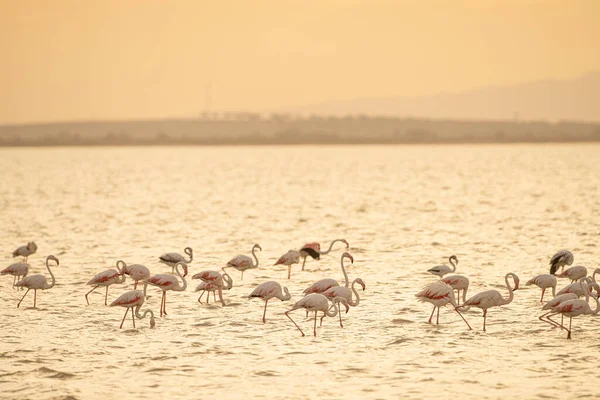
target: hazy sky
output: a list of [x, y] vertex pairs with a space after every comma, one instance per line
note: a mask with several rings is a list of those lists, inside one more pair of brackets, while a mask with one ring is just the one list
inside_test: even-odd
[[[600, 68], [600, 1], [466, 0], [431, 1], [275, 0], [250, 1], [116, 0], [0, 0], [0, 123], [67, 120], [116, 119], [180, 116], [193, 116], [206, 109], [267, 110], [289, 105], [312, 104], [327, 100], [388, 96], [411, 96], [552, 78], [571, 78]], [[212, 100], [207, 101], [209, 86]]]

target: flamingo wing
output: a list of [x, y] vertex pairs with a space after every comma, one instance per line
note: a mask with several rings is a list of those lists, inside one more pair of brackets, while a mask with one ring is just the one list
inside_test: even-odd
[[180, 254], [176, 253], [165, 253], [159, 257], [159, 260], [163, 262], [170, 263], [176, 263], [181, 262], [186, 260]]

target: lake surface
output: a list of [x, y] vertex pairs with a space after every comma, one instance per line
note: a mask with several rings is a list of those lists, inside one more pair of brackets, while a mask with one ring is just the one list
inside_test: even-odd
[[[0, 148], [0, 267], [16, 262], [10, 252], [33, 239], [40, 249], [30, 257], [31, 273], [48, 275], [43, 262], [49, 253], [60, 258], [60, 266], [53, 268], [58, 283], [53, 289], [38, 293], [36, 310], [31, 292], [18, 310], [15, 306], [24, 292], [11, 289], [12, 277], [1, 277], [0, 398], [142, 399], [149, 398], [393, 398], [565, 398], [597, 395], [597, 388], [589, 379], [597, 374], [600, 326], [598, 317], [581, 316], [573, 320], [573, 340], [538, 320], [540, 290], [524, 283], [537, 274], [548, 273], [548, 261], [555, 251], [565, 248], [575, 253], [575, 265], [586, 265], [590, 274], [600, 265], [600, 144], [565, 144], [557, 145], [507, 145], [260, 147]], [[120, 330], [123, 308], [103, 306], [103, 288], [90, 295], [91, 305], [85, 305], [86, 282], [96, 274], [115, 265], [116, 260], [147, 265], [153, 274], [171, 272], [171, 268], [158, 263], [158, 255], [192, 246], [195, 255], [188, 277], [207, 268], [217, 270], [236, 254], [249, 254], [254, 242], [262, 246], [259, 269], [231, 273], [235, 287], [223, 294], [228, 306], [198, 304], [194, 288], [201, 282], [189, 279], [187, 291], [167, 293], [167, 317], [157, 319], [155, 330], [144, 319], [132, 330], [130, 318]], [[300, 310], [291, 314], [306, 333], [304, 338], [283, 313], [302, 297], [302, 290], [320, 278], [344, 279], [338, 264], [342, 249], [339, 244], [319, 261], [308, 260], [304, 272], [296, 265], [288, 282], [286, 267], [272, 266], [279, 256], [312, 240], [324, 245], [337, 238], [347, 238], [355, 263], [347, 268], [350, 280], [361, 277], [366, 284], [359, 306], [344, 315], [344, 329], [335, 318], [328, 318], [312, 337], [312, 321]], [[427, 323], [432, 306], [418, 302], [414, 295], [435, 278], [425, 272], [434, 265], [444, 264], [452, 253], [460, 259], [457, 272], [471, 278], [468, 296], [493, 287], [505, 295], [504, 274], [515, 272], [523, 285], [510, 305], [489, 310], [487, 333], [482, 332], [482, 314], [479, 308], [463, 313], [474, 329], [470, 331], [449, 307], [440, 312], [440, 326]], [[291, 302], [269, 301], [266, 325], [261, 320], [264, 302], [245, 298], [258, 284], [275, 279], [290, 289]], [[149, 286], [146, 305], [158, 313], [161, 290]], [[134, 286], [130, 281], [110, 287], [109, 302]]]

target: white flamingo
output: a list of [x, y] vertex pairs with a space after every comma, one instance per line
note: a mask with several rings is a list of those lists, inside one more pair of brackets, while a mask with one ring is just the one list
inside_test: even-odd
[[[90, 291], [85, 294], [85, 298], [88, 305], [89, 305], [88, 295], [95, 291], [98, 287], [102, 286], [106, 287], [105, 298], [105, 305], [107, 305], [107, 299], [109, 286], [113, 284], [120, 284], [125, 282], [126, 278], [124, 274], [124, 269], [126, 265], [123, 260], [119, 260], [116, 264], [117, 270], [113, 269], [109, 269], [95, 275], [91, 280], [87, 282], [87, 285], [91, 285], [94, 286]], [[123, 268], [119, 268], [119, 264], [123, 264]]]
[[[117, 306], [125, 307], [126, 311], [120, 326], [120, 330], [121, 329], [128, 312], [130, 308], [132, 312], [133, 328], [135, 328], [135, 316], [139, 319], [145, 318], [147, 314], [150, 314], [150, 327], [153, 328], [155, 327], [154, 313], [148, 309], [142, 314], [139, 313], [140, 309], [144, 302], [145, 298], [144, 293], [138, 290], [133, 290], [125, 293], [120, 296], [110, 304], [110, 307]], [[135, 309], [135, 315], [134, 312], [134, 307]]]
[[288, 279], [290, 279], [291, 275], [291, 265], [299, 263], [300, 253], [297, 251], [293, 250], [289, 250], [287, 253], [280, 257], [274, 265], [287, 265], [288, 269]]
[[572, 265], [574, 258], [573, 254], [567, 250], [561, 250], [553, 255], [549, 263], [550, 265], [550, 274], [555, 274], [559, 267], [564, 268], [565, 265]]
[[[323, 292], [324, 296], [331, 300], [337, 297], [342, 297], [346, 299], [350, 307], [356, 307], [360, 303], [360, 299], [359, 292], [355, 288], [355, 284], [361, 285], [363, 291], [365, 290], [366, 286], [361, 278], [356, 278], [352, 283], [351, 288], [339, 286], [335, 286], [328, 289], [327, 291]], [[339, 308], [339, 302], [338, 305], [338, 313], [340, 321], [340, 326], [343, 327], [341, 315], [341, 311]], [[355, 301], [352, 300], [352, 295], [354, 292]]]
[[454, 296], [454, 289], [449, 285], [441, 281], [438, 281], [427, 284], [424, 289], [415, 295], [421, 302], [429, 302], [434, 306], [428, 322], [431, 323], [434, 312], [437, 310], [436, 324], [439, 324], [439, 311], [442, 306], [446, 306], [447, 304], [451, 304], [467, 325], [469, 329], [472, 329], [470, 325], [458, 310], [458, 306]]
[[316, 330], [317, 312], [323, 312], [324, 314], [321, 320], [321, 324], [324, 316], [335, 317], [338, 311], [337, 303], [341, 303], [344, 304], [348, 313], [349, 308], [347, 300], [342, 297], [337, 297], [332, 300], [332, 305], [330, 306], [329, 300], [323, 294], [313, 293], [303, 298], [294, 304], [292, 308], [285, 313], [285, 314], [301, 332], [302, 336], [306, 335], [290, 316], [289, 313], [297, 309], [303, 308], [308, 312], [315, 312], [314, 323], [314, 336], [316, 336]]
[[445, 275], [449, 273], [452, 273], [456, 271], [456, 267], [458, 263], [458, 258], [454, 255], [453, 255], [449, 257], [449, 262], [452, 266], [452, 269], [446, 265], [439, 265], [429, 269], [428, 272], [441, 278]]
[[557, 280], [556, 276], [549, 274], [542, 274], [536, 276], [530, 280], [525, 284], [528, 286], [532, 284], [538, 286], [542, 291], [541, 296], [540, 303], [543, 303], [543, 299], [546, 289], [551, 288], [553, 298], [556, 294], [556, 290]]
[[[549, 310], [538, 318], [542, 321], [558, 327], [562, 327], [563, 323], [562, 316], [561, 314], [561, 323], [559, 324], [550, 318], [550, 314], [553, 314], [553, 309], [563, 302], [569, 300], [578, 299], [581, 295], [598, 297], [598, 294], [592, 292], [590, 289], [595, 288], [600, 292], [600, 287], [596, 283], [592, 283], [588, 288], [585, 288], [583, 279], [576, 283], [579, 287], [580, 285], [579, 295], [573, 292], [559, 294], [545, 304], [542, 308], [542, 310]], [[544, 319], [545, 316], [548, 319]]]
[[149, 284], [145, 281], [151, 276], [150, 270], [146, 266], [139, 264], [132, 264], [130, 265], [125, 265], [123, 269], [124, 273], [130, 276], [134, 281], [134, 290], [137, 289], [138, 282], [142, 281], [144, 286], [143, 292], [146, 297], [147, 285]]
[[583, 266], [574, 266], [565, 270], [559, 275], [558, 276], [562, 278], [569, 278], [571, 281], [571, 283], [575, 282], [582, 278], [587, 276], [587, 268]]
[[241, 280], [243, 280], [243, 274], [245, 270], [257, 268], [259, 265], [259, 261], [255, 253], [256, 248], [262, 251], [261, 245], [255, 243], [251, 251], [256, 263], [253, 263], [252, 259], [248, 256], [244, 255], [239, 255], [233, 258], [228, 262], [226, 266], [222, 268], [223, 271], [227, 268], [231, 267], [237, 269], [235, 270], [241, 271]]
[[6, 268], [0, 271], [0, 275], [13, 275], [13, 282], [12, 287], [14, 288], [17, 281], [27, 276], [29, 269], [29, 264], [22, 262], [18, 262], [20, 263], [15, 263], [10, 265]]
[[[320, 293], [324, 292], [330, 288], [335, 286], [339, 286], [338, 281], [330, 278], [325, 278], [327, 279], [322, 279], [316, 282], [307, 288], [302, 292], [305, 294]], [[348, 276], [345, 269], [344, 263], [344, 259], [348, 258], [352, 264], [354, 259], [348, 252], [344, 252], [341, 257], [340, 262], [341, 268], [344, 275], [345, 283], [345, 287], [349, 286]]]
[[307, 243], [301, 247], [300, 252], [300, 256], [303, 258], [302, 269], [304, 271], [305, 264], [307, 256], [311, 256], [314, 259], [319, 260], [321, 255], [326, 255], [331, 251], [333, 246], [336, 242], [340, 242], [345, 244], [347, 250], [349, 247], [349, 243], [344, 239], [334, 239], [330, 244], [328, 250], [321, 251], [321, 247], [320, 243], [316, 242]]
[[[594, 297], [596, 303], [596, 307], [593, 311], [589, 305], [589, 290], [583, 289], [587, 294], [585, 300], [579, 299], [574, 299], [565, 301], [561, 303], [553, 309], [554, 313], [557, 314], [559, 313], [565, 316], [569, 317], [569, 328], [567, 329], [568, 333], [567, 339], [571, 339], [572, 325], [572, 319], [573, 317], [585, 314], [589, 315], [593, 315], [597, 314], [600, 310], [600, 303], [597, 297]], [[582, 282], [582, 286], [587, 286], [588, 283]]]
[[19, 256], [23, 257], [23, 262], [27, 264], [28, 256], [29, 256], [33, 254], [37, 251], [37, 247], [36, 243], [32, 241], [33, 242], [28, 242], [27, 245], [21, 246], [14, 251], [13, 250], [12, 256], [15, 257]]
[[38, 274], [29, 276], [24, 278], [15, 284], [16, 287], [23, 287], [28, 288], [26, 292], [18, 303], [16, 308], [18, 308], [25, 297], [29, 292], [32, 288], [34, 291], [34, 309], [36, 306], [37, 290], [44, 290], [49, 289], [55, 286], [56, 281], [54, 276], [50, 268], [49, 260], [53, 260], [58, 267], [59, 261], [54, 255], [49, 255], [46, 259], [46, 267], [51, 277], [51, 283], [48, 283], [46, 279], [43, 275]]
[[291, 296], [287, 288], [288, 287], [283, 287], [283, 291], [281, 286], [278, 282], [272, 281], [267, 281], [257, 286], [248, 297], [249, 299], [257, 297], [262, 299], [265, 303], [264, 311], [262, 319], [263, 323], [266, 323], [266, 313], [268, 301], [273, 298], [277, 298], [283, 301], [291, 300]]
[[466, 300], [466, 294], [468, 290], [470, 282], [468, 278], [462, 275], [451, 275], [441, 279], [440, 281], [452, 287], [452, 289], [457, 291], [456, 299], [459, 306], [460, 304], [460, 292], [462, 291], [463, 304]]
[[[187, 284], [185, 277], [188, 273], [188, 266], [183, 262], [178, 262], [175, 266], [175, 270], [177, 274], [182, 281], [181, 285], [175, 276], [166, 274], [157, 274], [147, 279], [148, 284], [158, 287], [163, 291], [161, 302], [160, 316], [167, 315], [166, 308], [166, 293], [168, 290], [179, 291], [185, 291]], [[183, 276], [179, 271], [180, 265], [184, 271]]]
[[594, 281], [590, 278], [581, 278], [580, 281], [571, 283], [558, 291], [557, 296], [568, 293], [573, 293], [580, 297], [587, 294], [583, 291], [583, 286], [579, 282], [585, 282], [588, 284], [587, 289], [591, 290], [595, 287], [590, 285]]
[[[482, 309], [484, 318], [483, 327], [483, 331], [486, 332], [486, 324], [487, 310], [492, 307], [504, 305], [511, 303], [514, 297], [513, 292], [519, 288], [519, 279], [517, 275], [513, 273], [508, 273], [505, 277], [505, 282], [509, 295], [506, 299], [496, 290], [490, 290], [479, 293], [469, 299], [462, 305], [457, 307], [459, 308], [468, 307], [466, 308], [475, 307]], [[507, 278], [512, 277], [514, 282], [514, 288], [511, 287]]]
[[225, 306], [225, 302], [222, 295], [223, 288], [229, 289], [233, 286], [233, 282], [230, 276], [226, 273], [221, 274], [217, 271], [210, 270], [206, 270], [198, 273], [192, 276], [192, 279], [200, 279], [204, 282], [211, 285], [215, 286], [218, 292], [219, 298], [223, 306]]
[[193, 250], [189, 247], [184, 248], [184, 253], [189, 256], [189, 259], [185, 259], [185, 257], [178, 253], [173, 252], [164, 254], [159, 257], [159, 262], [167, 265], [171, 267], [173, 273], [175, 270], [175, 268], [178, 263], [183, 263], [188, 264], [193, 261]]

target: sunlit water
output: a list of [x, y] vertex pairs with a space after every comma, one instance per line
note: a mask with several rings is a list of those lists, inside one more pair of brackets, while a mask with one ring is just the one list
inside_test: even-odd
[[[30, 259], [33, 273], [47, 274], [43, 258], [50, 253], [60, 258], [54, 289], [38, 293], [38, 308], [34, 310], [31, 293], [17, 310], [16, 305], [23, 292], [11, 289], [12, 276], [0, 279], [1, 321], [0, 362], [0, 398], [211, 398], [306, 398], [311, 397], [422, 398], [426, 397], [475, 398], [525, 397], [558, 398], [592, 395], [598, 390], [588, 380], [597, 374], [600, 326], [598, 317], [577, 317], [572, 339], [538, 320], [540, 289], [523, 284], [537, 273], [548, 273], [548, 260], [555, 251], [566, 247], [575, 253], [575, 264], [587, 265], [590, 275], [600, 259], [600, 145], [580, 145], [474, 145], [452, 146], [103, 148], [0, 149], [0, 251], [3, 268], [14, 261], [11, 251], [33, 239], [40, 249]], [[156, 260], [161, 253], [195, 248], [189, 276], [204, 269], [218, 269], [237, 253], [248, 254], [254, 242], [261, 244], [260, 267], [243, 275], [233, 270], [234, 288], [224, 294], [228, 306], [198, 304], [193, 290], [199, 281], [188, 281], [188, 291], [167, 293], [167, 318], [158, 318], [155, 330], [144, 319], [132, 330], [130, 318], [119, 330], [123, 309], [103, 306], [103, 289], [90, 296], [91, 305], [85, 305], [86, 281], [119, 260], [147, 265], [154, 274], [171, 271]], [[272, 265], [280, 255], [308, 241], [326, 241], [346, 237], [356, 262], [347, 269], [351, 280], [360, 276], [367, 284], [359, 306], [344, 315], [344, 329], [331, 317], [312, 337], [312, 323], [301, 310], [292, 314], [307, 334], [304, 338], [283, 314], [309, 284], [325, 276], [343, 280], [339, 266], [340, 246], [319, 261], [307, 260], [307, 272], [295, 266], [288, 282], [286, 268]], [[424, 271], [446, 261], [452, 253], [460, 260], [458, 272], [471, 278], [470, 294], [495, 287], [505, 294], [504, 274], [515, 271], [524, 286], [510, 305], [488, 311], [488, 333], [482, 333], [482, 312], [476, 308], [464, 314], [474, 328], [471, 332], [450, 308], [441, 311], [439, 326], [426, 323], [432, 306], [417, 302], [414, 295], [423, 285], [436, 279]], [[263, 301], [245, 298], [260, 282], [275, 279], [290, 288], [292, 302], [270, 301], [266, 325], [261, 322]], [[158, 312], [161, 291], [150, 286], [146, 305]], [[133, 287], [131, 281], [110, 287], [109, 302]]]

